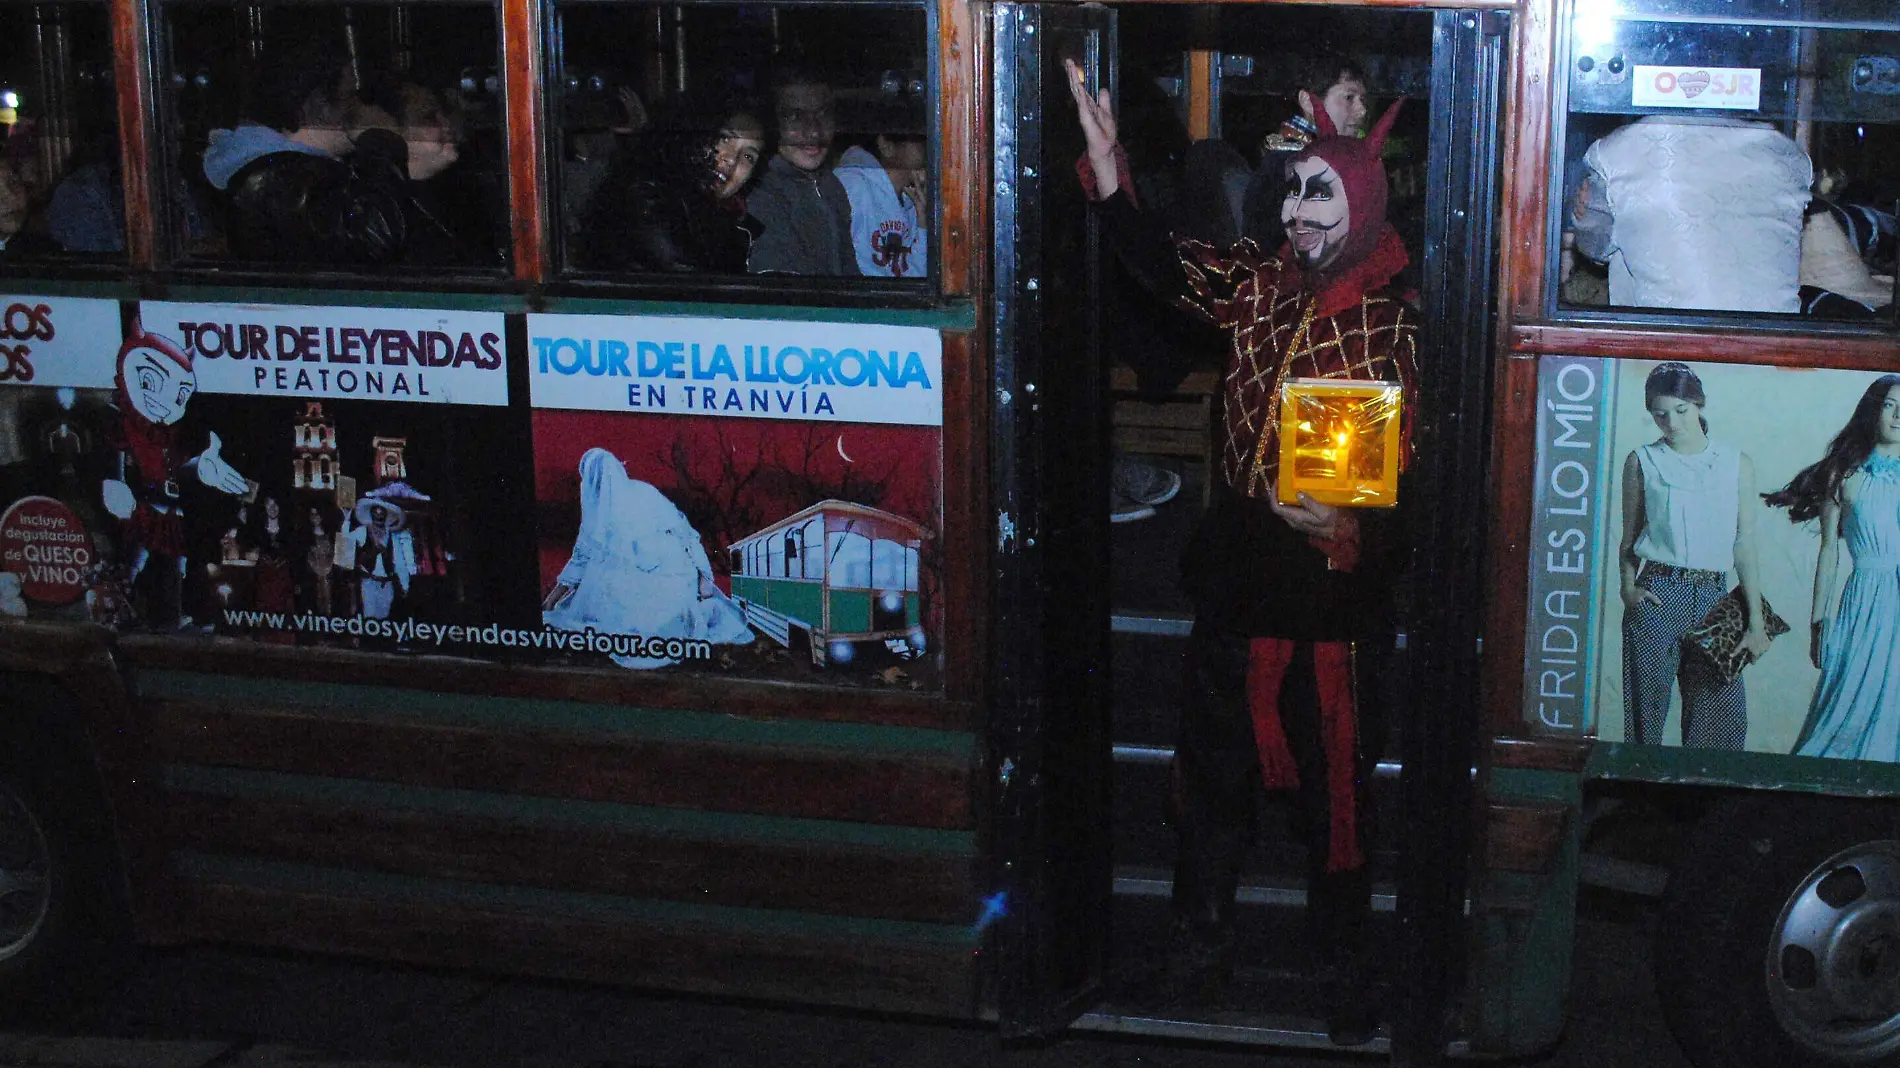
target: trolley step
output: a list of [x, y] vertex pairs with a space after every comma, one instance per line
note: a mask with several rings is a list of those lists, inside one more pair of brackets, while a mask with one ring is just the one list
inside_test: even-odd
[[[1303, 908], [1307, 903], [1307, 894], [1303, 881], [1296, 877], [1256, 876], [1242, 881], [1235, 900], [1244, 905], [1286, 908]], [[1132, 866], [1117, 866], [1112, 889], [1117, 897], [1171, 898], [1173, 878], [1165, 868]], [[1397, 893], [1395, 883], [1377, 882], [1373, 886], [1372, 905], [1374, 912], [1392, 913], [1396, 910]]]
[[[1165, 746], [1128, 744], [1114, 744], [1112, 748], [1112, 757], [1116, 763], [1143, 765], [1166, 765], [1172, 762], [1174, 755], [1174, 748]], [[1381, 779], [1397, 779], [1402, 772], [1404, 766], [1400, 760], [1381, 760], [1374, 765], [1373, 775]]]

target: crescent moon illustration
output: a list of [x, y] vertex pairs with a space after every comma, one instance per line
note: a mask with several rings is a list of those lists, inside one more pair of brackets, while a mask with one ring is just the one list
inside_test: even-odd
[[841, 434], [837, 437], [836, 446], [837, 451], [841, 458], [848, 464], [854, 462], [845, 450], [843, 442], [843, 435]]

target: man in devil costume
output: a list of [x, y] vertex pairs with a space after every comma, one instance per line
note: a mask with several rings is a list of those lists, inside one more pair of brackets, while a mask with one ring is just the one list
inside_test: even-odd
[[120, 453], [119, 477], [102, 483], [102, 503], [108, 512], [122, 521], [123, 542], [133, 587], [142, 595], [142, 617], [149, 628], [162, 629], [184, 623], [181, 586], [187, 559], [181, 478], [190, 477], [219, 492], [238, 496], [248, 492], [247, 480], [221, 458], [221, 441], [215, 432], [202, 452], [190, 453], [177, 426], [198, 386], [191, 356], [166, 338], [134, 332], [118, 353], [116, 384], [119, 419], [113, 443]]
[[1379, 150], [1397, 114], [1396, 102], [1363, 140], [1337, 134], [1324, 110], [1315, 113], [1320, 135], [1290, 159], [1289, 189], [1281, 210], [1287, 243], [1271, 252], [1246, 237], [1226, 249], [1167, 235], [1136, 206], [1107, 93], [1091, 96], [1072, 62], [1068, 73], [1089, 151], [1078, 172], [1102, 212], [1108, 241], [1145, 284], [1231, 335], [1223, 379], [1220, 453], [1212, 500], [1183, 556], [1183, 580], [1197, 608], [1189, 655], [1191, 680], [1177, 747], [1180, 847], [1174, 881], [1174, 925], [1165, 972], [1174, 995], [1188, 995], [1222, 979], [1233, 967], [1235, 886], [1258, 787], [1291, 791], [1309, 857], [1308, 914], [1332, 1000], [1328, 1030], [1340, 1045], [1368, 1041], [1375, 1027], [1368, 931], [1370, 900], [1362, 809], [1366, 763], [1353, 690], [1353, 643], [1391, 640], [1391, 591], [1404, 565], [1401, 534], [1390, 512], [1330, 507], [1301, 494], [1297, 506], [1276, 501], [1278, 384], [1289, 377], [1399, 381], [1405, 389], [1401, 436], [1409, 453], [1416, 379], [1417, 314], [1390, 284], [1408, 260], [1400, 239], [1385, 219], [1387, 184]]

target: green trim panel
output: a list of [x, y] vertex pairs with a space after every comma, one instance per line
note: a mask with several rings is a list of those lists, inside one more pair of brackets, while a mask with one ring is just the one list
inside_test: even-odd
[[136, 684], [140, 697], [317, 710], [333, 709], [350, 717], [376, 722], [525, 730], [555, 730], [633, 738], [766, 747], [799, 747], [976, 758], [976, 737], [966, 732], [801, 720], [756, 720], [709, 711], [661, 710], [524, 698], [482, 697], [354, 684], [299, 682], [287, 685], [283, 680], [165, 670], [139, 671]]
[[1900, 765], [1773, 754], [1599, 742], [1594, 748], [1583, 776], [1592, 780], [1632, 781], [1705, 786], [1784, 790], [1854, 796], [1900, 796]]
[[234, 303], [340, 307], [405, 308], [513, 313], [529, 311], [529, 298], [523, 294], [500, 292], [450, 292], [371, 290], [316, 290], [287, 286], [280, 288], [263, 285], [230, 286], [185, 283], [163, 286], [162, 295], [149, 298], [173, 302]]
[[174, 872], [185, 879], [232, 883], [272, 890], [391, 900], [438, 906], [459, 906], [520, 912], [542, 918], [555, 917], [584, 921], [697, 927], [765, 935], [857, 942], [907, 942], [976, 949], [983, 938], [976, 926], [831, 916], [824, 914], [625, 898], [610, 895], [534, 889], [226, 857], [181, 850], [170, 857]]
[[728, 303], [644, 301], [583, 297], [548, 296], [540, 301], [536, 310], [554, 313], [641, 316], [679, 316], [882, 324], [927, 328], [952, 333], [969, 333], [977, 328], [975, 304], [963, 300], [932, 309], [859, 308], [803, 305], [789, 306]]
[[1563, 802], [1580, 806], [1582, 799], [1582, 784], [1579, 775], [1567, 772], [1493, 766], [1486, 771], [1485, 794], [1491, 798], [1516, 798]]
[[1551, 872], [1539, 875], [1493, 870], [1483, 872], [1478, 898], [1482, 905], [1473, 920], [1473, 1049], [1481, 1053], [1516, 1056], [1538, 1052], [1556, 1044], [1562, 1032], [1574, 949], [1581, 821], [1582, 779], [1576, 773], [1535, 769], [1492, 767], [1485, 772], [1484, 790], [1487, 800], [1524, 800], [1567, 804], [1572, 810]]
[[975, 832], [874, 825], [830, 820], [723, 813], [464, 790], [417, 787], [385, 782], [169, 763], [161, 768], [161, 782], [167, 790], [233, 799], [254, 798], [347, 807], [419, 811], [451, 816], [495, 819], [559, 830], [600, 830], [692, 839], [772, 844], [802, 843], [860, 847], [885, 852], [971, 856], [976, 850]]
[[38, 279], [0, 280], [0, 289], [19, 295], [40, 295], [54, 297], [110, 299], [120, 301], [135, 301], [141, 298], [137, 283], [113, 279]]
[[864, 590], [843, 590], [833, 589], [830, 594], [830, 609], [828, 635], [845, 636], [870, 632], [872, 613], [871, 592]]
[[[744, 595], [810, 629], [822, 629], [822, 583], [817, 580], [800, 580], [748, 577], [743, 580], [745, 587]], [[741, 579], [734, 577], [734, 593], [739, 594]]]
[[145, 299], [185, 302], [341, 307], [403, 308], [520, 313], [533, 311], [620, 316], [687, 316], [712, 318], [883, 324], [926, 328], [948, 333], [972, 333], [978, 325], [975, 305], [967, 299], [927, 309], [905, 309], [612, 299], [583, 297], [539, 297], [517, 292], [323, 289], [268, 285], [164, 284], [148, 287], [139, 282], [114, 279], [37, 279], [0, 282], [0, 287], [25, 295], [104, 298], [130, 302]]

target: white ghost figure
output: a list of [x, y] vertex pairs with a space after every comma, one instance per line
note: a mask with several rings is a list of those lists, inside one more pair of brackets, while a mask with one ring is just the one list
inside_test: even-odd
[[[700, 536], [680, 510], [652, 485], [629, 477], [622, 463], [609, 451], [595, 447], [581, 459], [581, 524], [573, 551], [544, 604], [543, 622], [554, 629], [664, 638], [698, 639], [723, 644], [747, 644], [753, 637], [741, 611], [717, 586]], [[678, 662], [665, 657], [614, 655], [615, 662], [627, 668], [652, 668]]]

